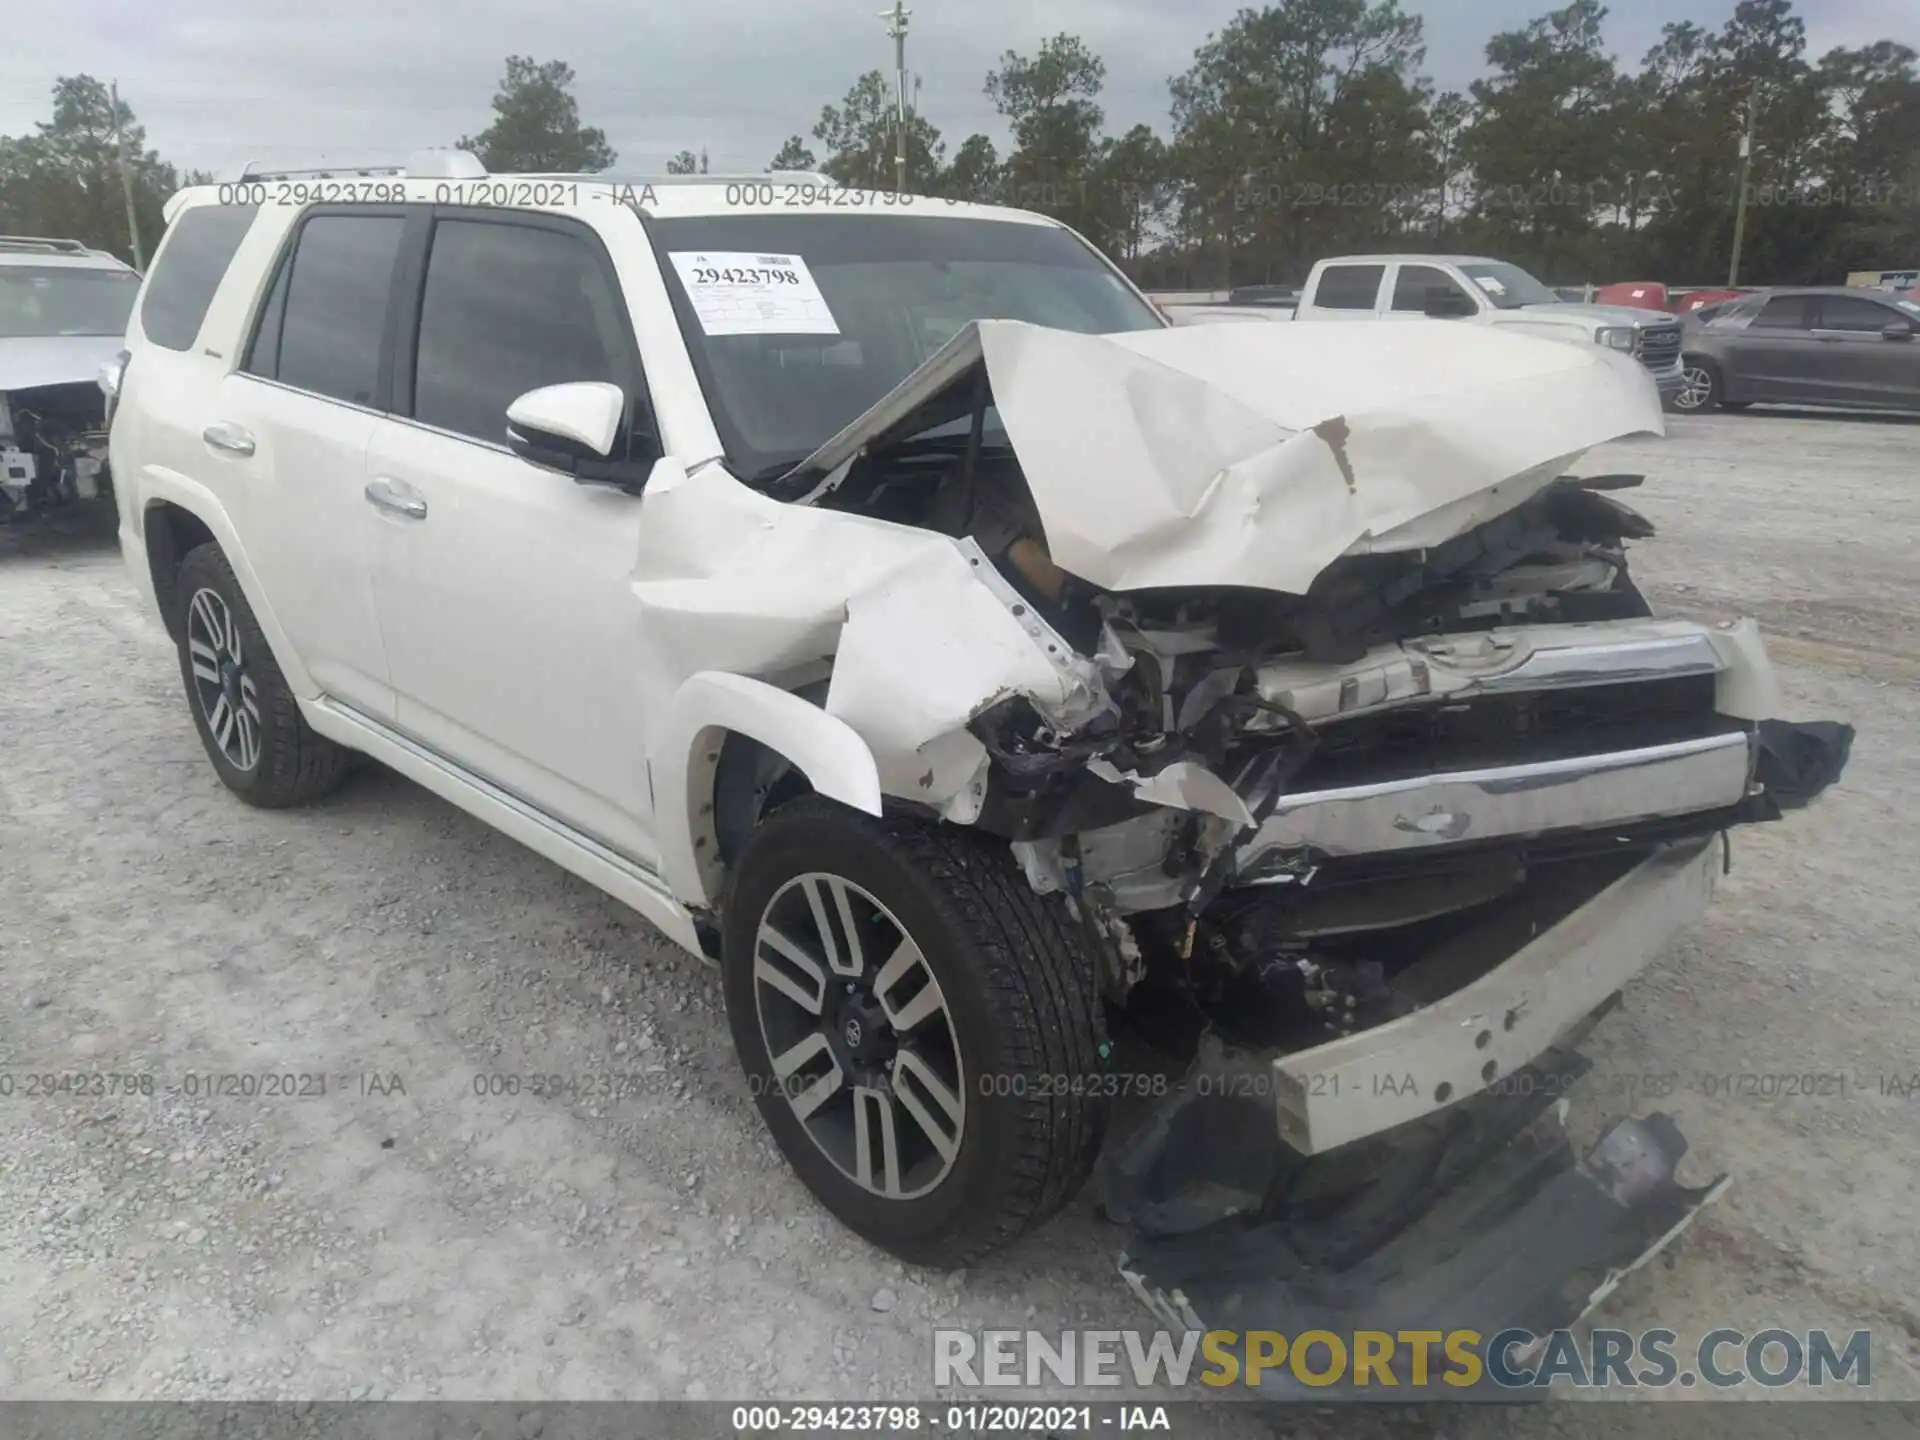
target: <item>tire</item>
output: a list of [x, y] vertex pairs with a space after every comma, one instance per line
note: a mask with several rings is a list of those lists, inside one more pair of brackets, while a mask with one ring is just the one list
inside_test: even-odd
[[248, 803], [261, 808], [284, 808], [314, 801], [335, 788], [347, 772], [352, 753], [312, 731], [304, 719], [226, 557], [215, 543], [205, 543], [189, 551], [182, 561], [175, 596], [179, 624], [178, 653], [188, 704], [203, 745], [222, 783]]
[[1689, 385], [1669, 401], [1669, 408], [1676, 413], [1689, 414], [1706, 413], [1720, 407], [1724, 391], [1723, 381], [1717, 366], [1703, 356], [1685, 355], [1682, 362]]
[[[732, 1034], [756, 1104], [786, 1160], [826, 1209], [869, 1242], [911, 1264], [951, 1269], [1013, 1240], [1053, 1216], [1086, 1182], [1106, 1133], [1107, 1103], [1100, 1080], [1106, 1048], [1096, 962], [1061, 898], [1035, 895], [1004, 845], [959, 828], [905, 819], [877, 819], [810, 795], [779, 808], [754, 832], [731, 880], [723, 915], [723, 985]], [[760, 938], [767, 921], [791, 944], [801, 945], [819, 977], [818, 994], [800, 965]], [[961, 1103], [959, 1117], [920, 1078], [930, 1071]], [[810, 1047], [811, 1057], [778, 1079], [774, 1056], [792, 1057]], [[929, 974], [942, 1009], [919, 1019]], [[888, 1112], [898, 1161], [892, 1172], [884, 1164]], [[797, 988], [769, 985], [763, 977], [762, 960]], [[856, 917], [860, 956], [847, 942], [844, 916]], [[822, 946], [816, 917], [825, 911], [833, 938]], [[885, 1075], [891, 1091], [858, 1083]], [[931, 1140], [935, 1128], [950, 1142], [949, 1154]], [[916, 1118], [911, 1103], [935, 1122], [933, 1130]], [[857, 1158], [863, 1133], [868, 1163]]]

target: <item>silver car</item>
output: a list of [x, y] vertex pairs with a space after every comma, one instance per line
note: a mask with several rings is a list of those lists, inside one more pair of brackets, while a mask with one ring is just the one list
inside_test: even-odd
[[1682, 355], [1686, 385], [1674, 408], [1689, 412], [1771, 403], [1920, 411], [1920, 302], [1879, 290], [1838, 287], [1775, 289], [1730, 302], [1702, 318], [1688, 317]]

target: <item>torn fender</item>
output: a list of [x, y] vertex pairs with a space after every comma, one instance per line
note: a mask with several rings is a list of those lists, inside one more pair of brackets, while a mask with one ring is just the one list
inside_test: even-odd
[[985, 799], [988, 753], [966, 727], [976, 716], [1009, 695], [1025, 695], [1041, 714], [1070, 729], [1110, 703], [1095, 663], [1079, 655], [1014, 592], [970, 539], [935, 544], [851, 595], [824, 710], [847, 723], [871, 747], [884, 791], [931, 806], [955, 823], [972, 823]]
[[722, 880], [712, 814], [714, 777], [725, 732], [732, 731], [760, 742], [792, 762], [816, 792], [876, 817], [881, 813], [881, 786], [874, 759], [865, 742], [846, 724], [798, 696], [753, 678], [718, 672], [700, 672], [682, 683], [656, 736], [649, 764], [658, 826], [661, 875], [681, 902], [695, 907], [712, 903]]
[[986, 366], [997, 410], [1033, 495], [1054, 564], [1108, 590], [1235, 584], [1302, 594], [1325, 566], [1349, 552], [1413, 549], [1435, 544], [1521, 502], [1590, 447], [1625, 435], [1665, 430], [1658, 394], [1641, 365], [1606, 349], [1441, 322], [1385, 326], [1193, 326], [1098, 336], [992, 319], [971, 324], [800, 467], [826, 483], [866, 447]]

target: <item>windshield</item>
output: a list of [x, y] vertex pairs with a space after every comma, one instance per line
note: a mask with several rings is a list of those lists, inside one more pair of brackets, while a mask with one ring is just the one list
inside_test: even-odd
[[1482, 291], [1497, 309], [1514, 309], [1532, 305], [1562, 303], [1560, 296], [1525, 271], [1516, 266], [1502, 262], [1466, 263], [1460, 268]]
[[0, 338], [40, 338], [64, 336], [123, 336], [139, 285], [139, 276], [127, 271], [0, 265]]
[[768, 479], [801, 460], [875, 403], [971, 320], [1002, 317], [1086, 334], [1161, 328], [1163, 321], [1093, 251], [1066, 231], [1044, 225], [931, 215], [773, 215], [760, 214], [648, 220], [682, 327], [732, 469], [745, 478]]

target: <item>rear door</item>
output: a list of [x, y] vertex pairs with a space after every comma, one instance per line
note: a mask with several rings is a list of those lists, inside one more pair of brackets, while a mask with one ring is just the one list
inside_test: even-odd
[[395, 278], [405, 222], [400, 210], [354, 206], [317, 208], [299, 217], [282, 249], [236, 369], [224, 377], [200, 439], [206, 465], [231, 470], [242, 482], [227, 487], [227, 500], [250, 563], [285, 635], [318, 689], [374, 717], [391, 720], [395, 707], [370, 582], [372, 526], [364, 500], [366, 451], [390, 391], [390, 368], [385, 360]]
[[1813, 311], [1812, 296], [1785, 295], [1770, 297], [1738, 337], [1729, 341], [1728, 353], [1734, 373], [1726, 377], [1729, 400], [1821, 403], [1822, 397], [1816, 378], [1823, 348], [1812, 332]]
[[[1875, 407], [1920, 407], [1920, 342], [1912, 337], [1912, 319], [1892, 305], [1863, 296], [1825, 295], [1818, 297], [1814, 334], [1823, 347], [1819, 383], [1833, 404]], [[1907, 324], [1906, 339], [1888, 338], [1888, 326]]]

